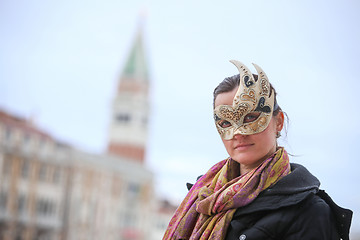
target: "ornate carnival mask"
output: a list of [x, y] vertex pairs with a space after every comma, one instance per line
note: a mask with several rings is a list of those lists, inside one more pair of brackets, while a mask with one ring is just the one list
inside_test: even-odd
[[270, 90], [270, 84], [266, 75], [262, 69], [255, 64], [253, 64], [258, 73], [258, 80], [255, 79], [249, 69], [239, 61], [231, 60], [230, 62], [234, 64], [238, 69], [240, 74], [240, 80], [238, 89], [234, 97], [232, 106], [228, 105], [219, 105], [214, 110], [214, 116], [217, 129], [222, 138], [226, 140], [232, 139], [236, 134], [249, 135], [259, 133], [265, 130], [269, 124], [272, 116], [274, 105], [274, 92]]

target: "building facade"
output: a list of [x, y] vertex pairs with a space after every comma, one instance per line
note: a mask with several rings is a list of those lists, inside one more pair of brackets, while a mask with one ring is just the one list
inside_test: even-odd
[[102, 239], [111, 240], [140, 240], [151, 239], [154, 223], [155, 211], [153, 181], [153, 174], [144, 165], [147, 138], [149, 109], [149, 100], [148, 96], [149, 82], [145, 58], [141, 31], [138, 32], [120, 78], [117, 91], [113, 105], [109, 135], [108, 152], [104, 154], [94, 154], [81, 151], [60, 142], [27, 120], [5, 111], [0, 111], [0, 239], [9, 240], [80, 240]]
[[16, 117], [4, 112], [0, 112], [0, 222], [0, 239], [61, 239], [62, 233], [66, 194], [68, 174], [68, 164], [71, 148], [68, 146], [58, 142], [45, 133], [40, 131], [23, 119]]
[[114, 239], [133, 240], [148, 239], [152, 229], [152, 219], [154, 215], [153, 174], [138, 162], [107, 155], [96, 155], [79, 151], [56, 141], [52, 137], [36, 128], [25, 120], [0, 111], [0, 238], [5, 240], [30, 240], [34, 239], [45, 240], [72, 239], [77, 240], [84, 239]]
[[73, 163], [71, 176], [72, 180], [71, 192], [69, 194], [69, 211], [67, 221], [67, 239], [71, 240], [112, 239], [135, 240], [148, 239], [147, 237], [151, 231], [151, 221], [153, 214], [153, 174], [138, 163], [107, 155], [93, 155], [78, 151], [73, 156], [74, 163]]

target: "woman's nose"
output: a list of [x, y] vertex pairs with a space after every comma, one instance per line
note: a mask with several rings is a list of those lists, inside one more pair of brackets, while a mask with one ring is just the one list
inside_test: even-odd
[[246, 137], [248, 135], [236, 134], [235, 134], [233, 138], [234, 139], [241, 139]]

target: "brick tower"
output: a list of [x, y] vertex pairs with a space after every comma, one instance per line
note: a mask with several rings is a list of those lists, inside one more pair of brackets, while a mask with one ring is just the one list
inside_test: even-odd
[[109, 132], [108, 147], [108, 153], [142, 163], [144, 162], [146, 144], [147, 140], [149, 109], [149, 81], [147, 65], [144, 48], [142, 29], [139, 28], [119, 80], [117, 91], [112, 108], [112, 114]]

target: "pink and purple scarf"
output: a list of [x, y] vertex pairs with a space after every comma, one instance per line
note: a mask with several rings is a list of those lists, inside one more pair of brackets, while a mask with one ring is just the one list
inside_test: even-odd
[[170, 222], [162, 240], [170, 240], [189, 239], [193, 240], [202, 239], [210, 239], [219, 240], [224, 239], [229, 225], [237, 208], [245, 206], [252, 202], [258, 196], [260, 192], [276, 183], [280, 179], [290, 173], [290, 167], [288, 155], [283, 148], [279, 148], [276, 152], [255, 169], [241, 176], [240, 171], [239, 164], [230, 158], [223, 160], [215, 165], [204, 175], [196, 182], [178, 208]]

